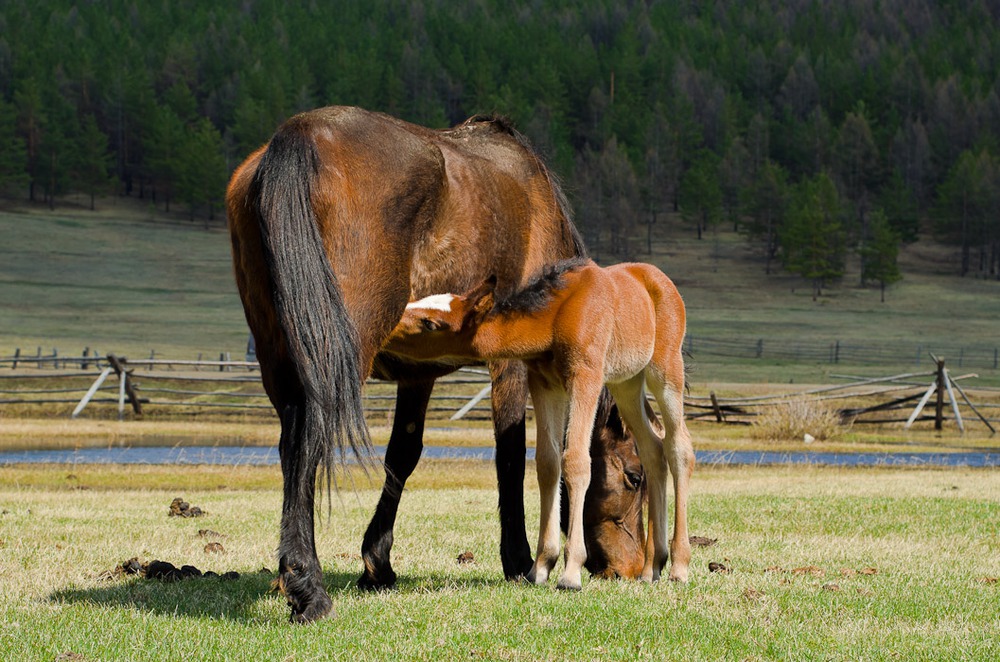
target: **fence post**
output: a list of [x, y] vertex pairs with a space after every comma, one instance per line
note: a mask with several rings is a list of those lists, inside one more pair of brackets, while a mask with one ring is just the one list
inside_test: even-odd
[[39, 345], [39, 347], [37, 347], [36, 356], [36, 369], [40, 369], [42, 367], [41, 364], [42, 349]]
[[89, 361], [85, 360], [89, 357], [89, 347], [85, 347], [82, 352], [81, 369], [85, 370], [89, 368]]
[[136, 415], [142, 415], [142, 410], [140, 401], [135, 392], [127, 367], [127, 358], [124, 357], [120, 358], [110, 353], [107, 358], [113, 369], [118, 375], [120, 380], [119, 397], [119, 420], [124, 419], [124, 401], [126, 394]]
[[15, 351], [13, 363], [12, 361], [12, 369], [16, 370], [17, 369], [18, 361], [19, 357], [20, 359], [21, 350], [18, 346]]
[[943, 358], [938, 358], [937, 363], [936, 392], [935, 423], [935, 430], [940, 431], [943, 426], [943, 413], [945, 382], [945, 362]]
[[758, 339], [756, 346], [756, 358], [761, 358], [763, 351], [763, 339]]
[[715, 392], [711, 390], [710, 394], [710, 398], [715, 416], [717, 422], [722, 423], [724, 419], [721, 409], [718, 403], [717, 397]]

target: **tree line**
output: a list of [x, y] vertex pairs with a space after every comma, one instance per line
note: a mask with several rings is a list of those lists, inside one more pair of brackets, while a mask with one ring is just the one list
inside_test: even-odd
[[939, 3], [928, 0], [779, 1], [763, 0], [684, 3], [662, 0], [430, 1], [402, 0], [290, 3], [273, 0], [139, 2], [119, 0], [6, 0], [0, 7], [0, 194], [52, 204], [67, 192], [132, 196], [208, 219], [216, 218], [229, 172], [294, 112], [329, 104], [358, 105], [432, 127], [450, 126], [478, 112], [507, 114], [561, 174], [588, 244], [595, 252], [627, 260], [643, 250], [641, 238], [665, 213], [679, 213], [698, 237], [724, 223], [747, 235], [768, 271], [784, 268], [810, 279], [816, 292], [842, 276], [848, 257], [860, 260], [862, 280], [887, 285], [900, 277], [895, 258], [899, 245], [929, 233], [960, 246], [957, 273], [1000, 278], [1000, 8], [986, 0]]

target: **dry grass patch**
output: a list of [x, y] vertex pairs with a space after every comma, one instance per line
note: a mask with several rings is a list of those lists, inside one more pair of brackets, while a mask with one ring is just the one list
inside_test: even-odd
[[835, 408], [821, 401], [792, 400], [766, 408], [750, 427], [750, 438], [761, 441], [785, 441], [796, 440], [809, 442], [816, 441], [830, 441], [843, 434], [848, 428], [841, 424], [840, 417]]

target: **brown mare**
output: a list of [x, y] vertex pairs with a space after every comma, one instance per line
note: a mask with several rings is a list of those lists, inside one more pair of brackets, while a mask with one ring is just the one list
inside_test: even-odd
[[[685, 307], [672, 281], [652, 265], [633, 263], [601, 268], [590, 260], [563, 261], [525, 290], [507, 299], [495, 296], [493, 278], [464, 296], [440, 294], [411, 303], [388, 343], [394, 352], [421, 359], [476, 358], [491, 360], [521, 359], [527, 363], [538, 432], [536, 462], [541, 498], [541, 517], [536, 562], [527, 576], [529, 582], [545, 583], [559, 556], [559, 485], [561, 473], [568, 492], [568, 525], [564, 569], [557, 586], [579, 590], [586, 554], [583, 525], [584, 499], [591, 477], [590, 442], [594, 417], [602, 388], [606, 384], [620, 410], [621, 417], [636, 437], [649, 491], [649, 525], [642, 579], [656, 581], [667, 558], [667, 481], [672, 473], [675, 499], [674, 535], [669, 548], [670, 579], [686, 581], [690, 554], [686, 517], [689, 482], [695, 459], [683, 413], [684, 365], [681, 351], [685, 329]], [[645, 403], [647, 387], [657, 401], [663, 420], [664, 436], [656, 434]]]
[[[270, 141], [235, 170], [226, 195], [236, 280], [250, 329], [255, 337], [264, 386], [281, 420], [280, 452], [284, 489], [279, 548], [279, 581], [292, 609], [292, 621], [306, 622], [327, 614], [333, 604], [324, 589], [314, 539], [315, 478], [321, 465], [330, 476], [336, 452], [349, 449], [364, 457], [371, 447], [362, 411], [361, 387], [370, 373], [399, 382], [394, 422], [384, 462], [388, 479], [362, 545], [364, 571], [358, 582], [363, 589], [389, 587], [397, 579], [390, 562], [394, 523], [403, 486], [420, 458], [425, 414], [435, 379], [455, 369], [455, 365], [416, 363], [379, 353], [384, 341], [402, 315], [408, 300], [435, 292], [465, 290], [494, 273], [500, 295], [511, 293], [539, 274], [544, 264], [585, 253], [557, 182], [522, 137], [505, 121], [477, 116], [450, 130], [435, 131], [357, 108], [331, 107], [300, 114], [282, 124]], [[524, 412], [527, 395], [526, 372], [521, 362], [499, 361], [490, 364], [501, 530], [501, 556], [505, 577], [516, 578], [530, 571], [532, 560], [524, 528], [523, 481], [525, 462]]]

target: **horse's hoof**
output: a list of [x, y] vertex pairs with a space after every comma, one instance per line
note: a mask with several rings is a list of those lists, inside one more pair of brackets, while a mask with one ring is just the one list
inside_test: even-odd
[[578, 581], [574, 582], [566, 580], [560, 580], [557, 585], [557, 589], [569, 591], [582, 591], [582, 584]]
[[357, 580], [357, 586], [360, 590], [372, 592], [380, 592], [392, 590], [395, 586], [396, 582], [396, 576], [394, 572], [389, 576], [382, 578], [377, 578], [364, 574]]
[[290, 621], [295, 624], [307, 624], [328, 616], [333, 616], [333, 606], [331, 598], [323, 592], [312, 597], [308, 602], [302, 603], [294, 603], [289, 599], [289, 603], [292, 608]]

